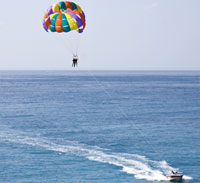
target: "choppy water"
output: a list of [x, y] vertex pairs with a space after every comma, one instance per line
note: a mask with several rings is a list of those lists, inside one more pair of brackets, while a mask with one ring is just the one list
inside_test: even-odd
[[184, 173], [184, 182], [196, 183], [200, 182], [200, 148], [199, 144], [200, 140], [200, 72], [133, 72], [117, 71], [113, 72], [87, 71], [78, 72], [66, 71], [52, 71], [28, 72], [0, 71], [0, 182], [7, 183], [40, 183], [67, 182], [71, 183], [82, 182], [127, 183], [131, 182], [144, 183], [153, 182], [162, 183], [167, 182], [165, 175], [175, 169]]

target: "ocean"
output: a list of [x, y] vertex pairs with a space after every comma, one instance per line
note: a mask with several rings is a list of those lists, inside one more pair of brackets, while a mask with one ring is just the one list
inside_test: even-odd
[[184, 173], [184, 183], [200, 183], [200, 72], [196, 71], [70, 71], [0, 71], [0, 183], [108, 183], [164, 183], [169, 182], [165, 177], [173, 170]]

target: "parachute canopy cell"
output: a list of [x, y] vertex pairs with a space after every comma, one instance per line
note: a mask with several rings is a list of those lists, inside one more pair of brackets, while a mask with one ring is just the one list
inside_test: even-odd
[[85, 28], [86, 24], [85, 15], [80, 6], [72, 2], [66, 1], [62, 1], [57, 3], [56, 3], [51, 6], [46, 10], [43, 20], [43, 25], [44, 29], [48, 32], [49, 30], [52, 32], [59, 32], [57, 33], [68, 32], [74, 30], [76, 30], [80, 33], [82, 33]]

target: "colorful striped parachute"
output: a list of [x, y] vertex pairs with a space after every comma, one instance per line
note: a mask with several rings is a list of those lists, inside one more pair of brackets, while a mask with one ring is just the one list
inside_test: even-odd
[[43, 26], [46, 31], [50, 30], [52, 32], [57, 32], [59, 33], [64, 32], [68, 32], [73, 30], [77, 30], [80, 33], [82, 33], [86, 26], [85, 15], [81, 8], [76, 4], [72, 2], [66, 1], [63, 1], [56, 3], [48, 8], [46, 12], [45, 13], [43, 20]]

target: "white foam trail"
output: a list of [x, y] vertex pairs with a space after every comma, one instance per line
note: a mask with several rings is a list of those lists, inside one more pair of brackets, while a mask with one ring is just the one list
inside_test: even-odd
[[184, 175], [183, 178], [183, 179], [188, 180], [192, 180], [192, 177]]
[[[0, 131], [0, 140], [29, 145], [41, 147], [50, 150], [65, 153], [69, 153], [78, 156], [84, 157], [90, 160], [99, 162], [106, 163], [122, 167], [122, 171], [129, 174], [133, 174], [136, 179], [144, 179], [152, 181], [156, 181], [167, 180], [165, 174], [171, 172], [171, 170], [175, 170], [174, 168], [168, 165], [166, 161], [152, 161], [145, 157], [136, 154], [116, 153], [109, 152], [106, 150], [98, 147], [90, 146], [70, 141], [64, 141], [63, 140], [64, 144], [60, 144], [62, 141], [59, 142], [59, 144], [39, 136], [32, 136], [32, 137], [28, 134], [7, 129], [6, 131]], [[190, 177], [184, 176], [185, 179], [193, 179]]]

